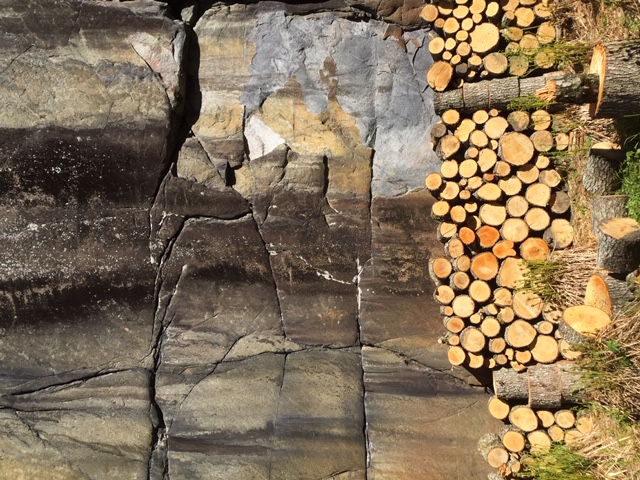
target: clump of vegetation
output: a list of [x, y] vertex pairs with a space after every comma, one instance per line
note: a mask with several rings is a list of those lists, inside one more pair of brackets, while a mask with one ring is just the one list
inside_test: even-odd
[[510, 111], [514, 111], [518, 110], [527, 111], [546, 109], [551, 103], [544, 100], [534, 95], [528, 95], [511, 99], [506, 108]]
[[573, 451], [565, 445], [561, 444], [554, 444], [549, 451], [532, 454], [531, 456], [524, 459], [522, 463], [523, 467], [522, 471], [516, 476], [520, 478], [533, 478], [537, 480], [594, 480], [594, 477], [590, 473], [593, 466], [593, 462], [584, 456]]
[[621, 188], [617, 193], [628, 195], [629, 199], [627, 204], [628, 216], [640, 221], [640, 115], [631, 115], [615, 121], [615, 126], [626, 152], [625, 158], [618, 173], [621, 181]]
[[596, 271], [596, 250], [589, 248], [578, 248], [553, 252], [547, 261], [526, 262], [527, 268], [517, 289], [534, 291], [544, 302], [556, 305], [561, 308], [583, 304], [587, 281]]
[[527, 268], [523, 279], [518, 286], [519, 289], [531, 291], [540, 297], [544, 302], [551, 303], [555, 303], [559, 301], [561, 293], [558, 287], [558, 283], [563, 266], [562, 262], [547, 260], [545, 261], [536, 261], [526, 262]]
[[636, 300], [630, 304], [615, 320], [612, 327], [601, 333], [599, 337], [581, 347], [583, 354], [578, 364], [581, 369], [584, 387], [592, 399], [599, 404], [607, 408], [614, 409], [619, 412], [625, 412], [624, 417], [636, 422], [640, 420], [640, 300]]

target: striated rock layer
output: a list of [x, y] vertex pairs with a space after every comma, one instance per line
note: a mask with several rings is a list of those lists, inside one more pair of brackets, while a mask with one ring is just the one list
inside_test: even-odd
[[8, 0], [0, 11], [0, 136], [0, 479], [388, 479], [481, 479], [488, 470], [481, 457], [467, 454], [490, 421], [484, 413], [485, 394], [469, 374], [449, 371], [445, 353], [435, 343], [442, 326], [426, 270], [429, 256], [440, 249], [429, 214], [431, 199], [422, 187], [425, 174], [435, 169], [435, 156], [428, 148], [428, 132], [435, 118], [423, 74], [431, 61], [417, 18], [421, 5], [404, 2], [360, 2], [217, 4], [202, 2]]

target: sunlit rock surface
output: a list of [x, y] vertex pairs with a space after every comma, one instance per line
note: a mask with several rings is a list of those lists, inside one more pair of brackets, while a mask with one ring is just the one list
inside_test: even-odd
[[341, 479], [482, 479], [489, 469], [474, 449], [478, 436], [492, 428], [482, 387], [465, 371], [451, 371], [443, 348], [436, 343], [443, 327], [427, 273], [428, 257], [440, 249], [429, 213], [432, 199], [423, 188], [424, 176], [437, 167], [434, 153], [428, 149], [428, 133], [435, 119], [424, 77], [431, 59], [426, 48], [428, 32], [419, 28], [420, 5], [409, 2], [358, 2], [216, 4], [201, 2], [8, 0], [0, 10], [0, 156], [0, 479]]

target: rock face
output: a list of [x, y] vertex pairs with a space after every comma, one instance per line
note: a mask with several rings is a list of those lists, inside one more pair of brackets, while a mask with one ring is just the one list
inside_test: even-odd
[[429, 256], [440, 248], [429, 212], [432, 199], [422, 187], [425, 175], [436, 167], [427, 136], [435, 119], [424, 75], [431, 61], [418, 19], [421, 3], [336, 1], [289, 5], [274, 3], [215, 5], [210, 2], [132, 2], [8, 0], [0, 9], [0, 133], [0, 479], [342, 479], [481, 479], [488, 471], [480, 455], [469, 455], [479, 435], [492, 428], [477, 381], [464, 372], [449, 372], [445, 352], [435, 343], [442, 327], [426, 270]]

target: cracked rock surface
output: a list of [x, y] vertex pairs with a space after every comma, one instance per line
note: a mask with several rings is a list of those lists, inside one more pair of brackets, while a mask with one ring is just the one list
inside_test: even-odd
[[417, 17], [422, 3], [336, 0], [318, 3], [246, 3], [62, 0], [7, 0], [0, 11], [0, 139], [0, 479], [208, 479], [245, 480], [484, 479], [489, 468], [474, 450], [478, 436], [492, 427], [485, 411], [486, 394], [466, 371], [450, 371], [445, 352], [436, 342], [442, 328], [427, 272], [428, 257], [439, 250], [423, 180], [437, 160], [428, 147], [428, 132], [435, 119], [424, 75], [431, 61]]

